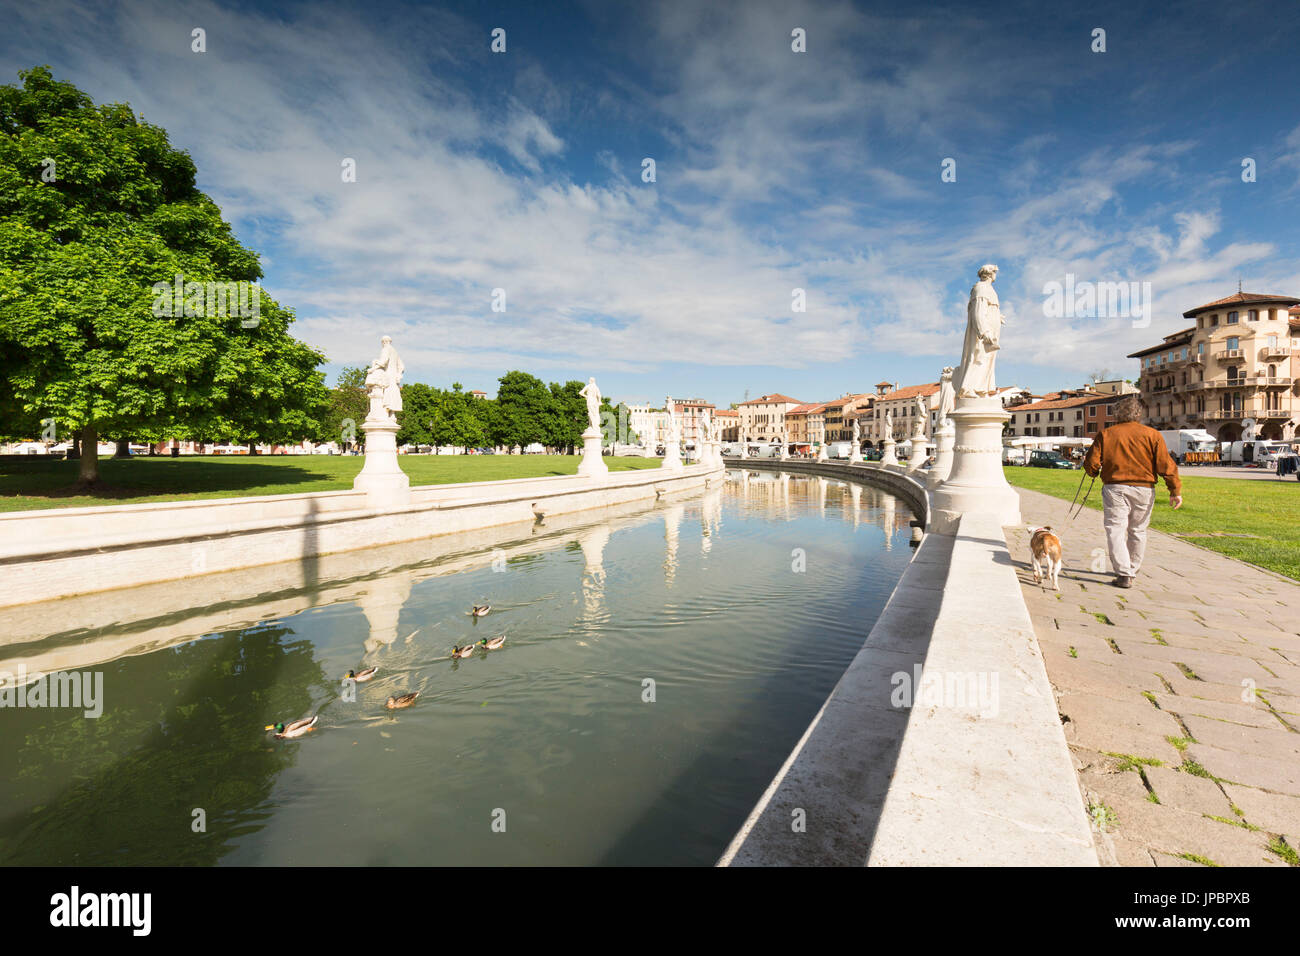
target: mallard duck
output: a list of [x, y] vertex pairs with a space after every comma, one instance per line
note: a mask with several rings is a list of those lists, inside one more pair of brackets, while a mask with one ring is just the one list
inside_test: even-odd
[[412, 692], [395, 697], [391, 696], [387, 698], [386, 705], [387, 709], [399, 709], [411, 706], [419, 695], [419, 692]]
[[453, 659], [460, 658], [468, 658], [472, 653], [477, 645], [471, 644], [461, 646], [454, 646], [450, 655]]
[[358, 682], [365, 682], [371, 680], [377, 672], [378, 667], [370, 667], [357, 671], [350, 670], [344, 679], [350, 679]]
[[469, 613], [472, 617], [482, 617], [488, 614], [491, 609], [491, 605], [485, 605], [474, 605]]
[[482, 639], [477, 643], [489, 650], [495, 650], [501, 648], [505, 641], [506, 637], [504, 634], [490, 639]]
[[274, 736], [278, 739], [291, 739], [304, 735], [313, 729], [318, 720], [318, 714], [309, 718], [300, 719], [292, 722], [287, 725], [282, 722], [266, 726], [264, 730], [275, 731]]

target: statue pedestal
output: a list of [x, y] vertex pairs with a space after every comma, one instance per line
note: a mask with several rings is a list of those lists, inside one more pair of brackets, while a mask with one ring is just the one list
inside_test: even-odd
[[410, 503], [409, 479], [398, 465], [395, 437], [400, 427], [396, 422], [385, 420], [373, 420], [369, 418], [360, 425], [365, 434], [365, 460], [362, 470], [354, 480], [354, 490], [366, 492], [367, 498], [367, 507], [373, 510], [389, 510], [404, 507]]
[[931, 530], [943, 534], [955, 534], [962, 514], [976, 513], [995, 517], [1002, 526], [1020, 524], [1019, 497], [1006, 481], [1001, 462], [1003, 424], [1010, 418], [997, 398], [959, 398], [951, 417], [955, 424], [955, 443], [950, 474], [931, 494]]
[[937, 448], [936, 453], [936, 459], [927, 478], [927, 486], [931, 491], [947, 479], [951, 471], [953, 460], [953, 451], [955, 435], [955, 428], [949, 420], [945, 420], [936, 431]]
[[577, 470], [578, 476], [597, 478], [607, 475], [609, 470], [602, 457], [602, 434], [598, 428], [589, 427], [582, 435], [584, 448], [582, 460]]
[[818, 461], [827, 461], [828, 459], [826, 448], [826, 444], [824, 441], [820, 443], [816, 459]]
[[887, 437], [882, 443], [883, 451], [881, 462], [882, 465], [897, 465], [899, 464], [895, 451], [896, 442], [891, 437]]
[[684, 467], [680, 455], [680, 451], [678, 442], [670, 439], [666, 443], [665, 455], [662, 463], [661, 468], [672, 471], [681, 471]]
[[781, 445], [780, 454], [780, 460], [788, 460], [790, 456], [788, 450], [788, 443], [783, 442]]
[[852, 443], [852, 447], [848, 461], [851, 463], [859, 463], [864, 460], [861, 450], [861, 441], [855, 441]]
[[918, 427], [911, 437], [911, 451], [907, 465], [908, 471], [914, 472], [920, 470], [928, 459], [928, 442], [922, 428]]

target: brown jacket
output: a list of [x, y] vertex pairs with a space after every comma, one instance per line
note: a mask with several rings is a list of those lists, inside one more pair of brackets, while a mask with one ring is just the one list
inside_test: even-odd
[[1120, 422], [1103, 429], [1095, 438], [1084, 460], [1083, 469], [1091, 476], [1100, 475], [1104, 484], [1121, 484], [1153, 487], [1158, 479], [1163, 478], [1171, 495], [1181, 496], [1181, 483], [1176, 465], [1169, 453], [1162, 437], [1157, 431], [1138, 422]]

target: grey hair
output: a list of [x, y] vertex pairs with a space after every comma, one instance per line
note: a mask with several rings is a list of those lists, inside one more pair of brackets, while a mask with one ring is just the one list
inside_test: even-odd
[[1116, 422], [1126, 422], [1141, 421], [1145, 412], [1145, 403], [1136, 395], [1129, 394], [1115, 402], [1113, 413]]

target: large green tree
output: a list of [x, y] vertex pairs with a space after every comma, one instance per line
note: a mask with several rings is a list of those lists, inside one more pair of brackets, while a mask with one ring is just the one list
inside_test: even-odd
[[328, 392], [316, 433], [315, 439], [322, 442], [338, 442], [345, 446], [349, 444], [364, 441], [360, 427], [368, 412], [369, 403], [364, 383], [366, 372], [363, 368], [345, 366], [340, 372], [335, 386]]
[[[83, 448], [79, 481], [92, 484], [98, 477], [96, 449], [100, 435], [280, 441], [309, 436], [316, 430], [326, 398], [320, 364], [325, 357], [288, 335], [294, 316], [258, 287], [245, 287], [256, 316], [212, 301], [213, 284], [254, 283], [262, 274], [257, 254], [237, 242], [215, 203], [195, 186], [196, 169], [188, 154], [171, 146], [164, 130], [144, 122], [125, 104], [98, 105], [73, 85], [55, 80], [47, 66], [20, 73], [23, 86], [0, 86], [0, 410], [16, 408], [26, 420], [50, 420], [80, 436]], [[183, 293], [176, 300], [155, 288], [162, 282]]]
[[547, 442], [552, 425], [549, 419], [553, 409], [553, 395], [541, 380], [527, 373], [518, 370], [508, 372], [499, 379], [495, 427], [491, 440], [496, 444], [522, 447], [534, 442]]

